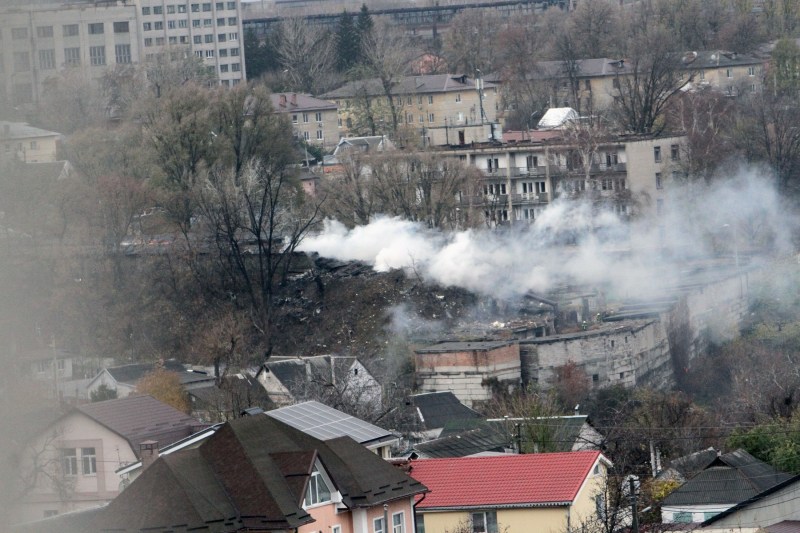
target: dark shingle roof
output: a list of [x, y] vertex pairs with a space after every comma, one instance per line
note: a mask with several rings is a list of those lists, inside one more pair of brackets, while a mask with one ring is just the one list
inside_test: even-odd
[[738, 504], [790, 478], [790, 476], [779, 472], [769, 465], [757, 459], [743, 450], [737, 450], [719, 457], [665, 498], [663, 505]]
[[153, 439], [163, 446], [179, 440], [191, 434], [202, 425], [196, 420], [182, 412], [149, 396], [129, 396], [125, 398], [85, 404], [75, 409], [122, 436], [130, 442], [134, 452], [138, 455], [140, 442]]
[[464, 457], [484, 452], [502, 452], [510, 447], [511, 438], [489, 426], [484, 426], [464, 432], [421, 443], [414, 446], [414, 451], [422, 458], [437, 458]]
[[466, 419], [477, 419], [481, 417], [478, 413], [461, 403], [452, 392], [439, 392], [418, 394], [410, 397], [413, 405], [418, 411], [418, 415], [422, 418], [421, 422], [429, 429], [442, 428], [449, 422]]

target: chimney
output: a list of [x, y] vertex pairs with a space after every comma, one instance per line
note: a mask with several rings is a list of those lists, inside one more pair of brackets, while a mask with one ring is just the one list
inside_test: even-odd
[[282, 107], [286, 107], [287, 100], [286, 95], [287, 94], [280, 94], [280, 98], [279, 105]]
[[291, 104], [295, 106], [297, 105], [297, 93], [292, 93], [291, 100]]
[[140, 443], [140, 456], [142, 464], [142, 471], [146, 470], [159, 456], [158, 442], [153, 440], [145, 440]]

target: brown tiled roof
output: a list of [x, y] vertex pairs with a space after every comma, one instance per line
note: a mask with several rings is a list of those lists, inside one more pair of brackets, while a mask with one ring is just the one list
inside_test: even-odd
[[78, 411], [127, 439], [135, 452], [138, 456], [140, 442], [150, 439], [158, 442], [160, 446], [170, 444], [193, 433], [201, 426], [200, 422], [180, 411], [150, 396], [129, 396], [124, 398], [86, 404], [76, 407]]

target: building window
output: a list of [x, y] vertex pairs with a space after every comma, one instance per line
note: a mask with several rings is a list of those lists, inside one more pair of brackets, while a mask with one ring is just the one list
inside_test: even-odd
[[115, 58], [117, 64], [131, 64], [131, 46], [128, 44], [121, 44], [119, 45], [115, 45]]
[[338, 118], [337, 119], [337, 125], [340, 129], [343, 125], [343, 121], [341, 117], [340, 117]]
[[433, 104], [433, 95], [428, 95], [428, 105]]
[[224, 26], [225, 24], [225, 18], [218, 18], [216, 21], [217, 26]]
[[38, 26], [37, 29], [37, 38], [53, 38], [53, 26]]
[[[331, 500], [331, 492], [317, 467], [315, 465], [308, 482], [305, 499], [305, 505], [309, 506], [332, 501]], [[306, 141], [308, 132], [304, 132]]]
[[209, 18], [205, 19], [203, 19], [203, 26], [206, 27], [212, 27], [213, 25], [213, 20]]
[[461, 98], [461, 94], [459, 93], [456, 94], [456, 98], [455, 100], [456, 102], [460, 102], [462, 101]]
[[144, 5], [141, 9], [142, 13], [142, 15], [150, 15], [151, 11], [150, 7], [145, 7]]
[[201, 24], [201, 21], [198, 19], [194, 20], [192, 20], [192, 27], [195, 28], [200, 28]]
[[81, 452], [82, 472], [83, 475], [91, 475], [96, 474], [96, 459], [95, 448], [91, 447], [89, 448], [81, 448]]
[[428, 121], [429, 123], [433, 123], [435, 118], [434, 113], [429, 113], [428, 116]]
[[297, 114], [293, 114], [292, 117], [292, 122], [293, 124], [297, 124], [298, 122], [298, 116]]
[[28, 32], [27, 28], [12, 28], [11, 33], [13, 40], [23, 40], [28, 38]]
[[235, 1], [231, 1], [227, 2], [227, 9], [230, 10], [234, 10], [236, 9], [236, 5]]
[[331, 533], [342, 533], [341, 526], [339, 525], [333, 525], [331, 529]]
[[155, 43], [157, 46], [161, 46], [165, 44], [165, 38], [163, 37], [156, 37], [155, 42]]
[[79, 35], [79, 24], [67, 24], [62, 26], [62, 33], [64, 37], [70, 37]]
[[61, 449], [61, 459], [63, 474], [67, 476], [75, 476], [78, 472], [77, 453], [77, 449]]
[[164, 29], [163, 25], [163, 21], [156, 21], [153, 26], [154, 28], [154, 30], [162, 30]]
[[221, 64], [220, 67], [220, 72], [223, 73], [227, 73], [229, 69], [229, 66], [226, 64]]
[[235, 17], [229, 17], [228, 20], [228, 25], [232, 26], [236, 26], [237, 24], [237, 18]]
[[727, 68], [726, 71], [726, 77], [728, 78], [732, 78], [733, 71], [731, 68]]
[[55, 69], [55, 55], [53, 49], [39, 50], [39, 63], [40, 69], [44, 70], [48, 70]]
[[672, 161], [676, 161], [680, 160], [680, 149], [679, 145], [675, 144], [674, 144], [672, 145], [671, 146], [671, 150], [670, 154], [671, 158]]
[[213, 34], [206, 34], [204, 37], [204, 42], [207, 43], [212, 43], [214, 42], [214, 38]]
[[176, 27], [176, 21], [174, 20], [168, 20], [167, 23], [167, 28], [170, 29], [175, 29]]
[[129, 22], [127, 21], [122, 21], [118, 22], [114, 22], [113, 25], [113, 29], [114, 33], [118, 34], [121, 33], [129, 33]]
[[374, 533], [386, 533], [385, 523], [383, 518], [375, 518], [373, 521], [373, 529]]
[[208, 58], [213, 58], [215, 55], [215, 51], [213, 50], [206, 50], [205, 53], [205, 57]]
[[163, 13], [163, 7], [161, 6], [154, 6], [153, 9], [153, 14], [156, 15], [162, 15]]
[[393, 528], [392, 533], [404, 533], [405, 526], [404, 521], [404, 513], [402, 512], [392, 514], [392, 522]]
[[238, 34], [237, 32], [233, 32], [228, 34], [228, 40], [231, 41], [238, 41]]
[[80, 56], [80, 48], [76, 47], [64, 48], [65, 64], [69, 66], [76, 66], [81, 64]]
[[231, 48], [230, 51], [230, 55], [233, 56], [239, 56], [239, 48]]
[[320, 112], [316, 112], [315, 114], [315, 118], [316, 122], [321, 123], [322, 121], [322, 113]]
[[472, 513], [471, 517], [472, 527], [472, 533], [498, 533], [497, 521], [496, 516], [496, 512], [492, 511], [488, 511], [486, 512], [482, 512]]
[[661, 156], [661, 147], [659, 146], [655, 146], [654, 149], [654, 160], [656, 163], [660, 163], [662, 159]]
[[664, 208], [664, 200], [662, 199], [657, 199], [656, 208], [657, 206], [657, 214], [659, 215], [663, 214]]
[[419, 116], [419, 123], [424, 123], [425, 117], [425, 115], [421, 113]]
[[211, 12], [212, 10], [211, 3], [203, 3], [202, 6], [202, 11], [205, 12]]
[[200, 12], [200, 5], [198, 4], [191, 4], [191, 12], [196, 13], [196, 12]]
[[168, 5], [167, 8], [167, 14], [174, 14], [176, 11], [175, 5]]
[[319, 140], [323, 140], [323, 131], [321, 130], [317, 130], [316, 135], [316, 139]]
[[215, 6], [215, 9], [219, 11], [224, 9], [224, 3], [222, 2], [217, 2]]
[[748, 66], [748, 76], [755, 76], [755, 68], [754, 66], [750, 66], [749, 68]]
[[661, 189], [663, 188], [662, 175], [661, 173], [656, 173], [655, 176], [656, 189]]
[[14, 52], [13, 56], [14, 60], [14, 72], [26, 72], [30, 70], [30, 59], [29, 52]]
[[217, 38], [218, 42], [224, 42], [226, 41], [226, 37], [224, 33], [220, 33], [222, 34], [218, 34]]
[[88, 33], [91, 35], [99, 35], [104, 33], [104, 23], [89, 23], [88, 26]]
[[228, 55], [228, 50], [226, 49], [220, 49], [219, 52], [219, 57], [227, 57]]
[[106, 65], [105, 46], [93, 46], [89, 48], [90, 56], [90, 61], [91, 65], [96, 66]]
[[188, 27], [188, 23], [187, 19], [180, 19], [178, 22], [178, 27], [181, 28], [186, 28]]
[[202, 36], [200, 35], [194, 35], [193, 38], [193, 43], [196, 44], [202, 44]]
[[186, 5], [180, 4], [177, 7], [178, 14], [179, 13], [186, 13], [187, 11]]
[[143, 25], [143, 31], [151, 31], [152, 29], [152, 23], [148, 22], [144, 22]]
[[678, 523], [692, 523], [692, 512], [681, 512], [677, 512], [673, 513], [673, 522]]
[[703, 70], [701, 70], [700, 74], [700, 78], [701, 80], [705, 80], [705, 71]]

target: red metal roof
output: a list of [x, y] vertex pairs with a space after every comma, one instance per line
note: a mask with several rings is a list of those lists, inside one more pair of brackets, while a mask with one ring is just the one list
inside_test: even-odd
[[417, 460], [411, 463], [410, 475], [428, 487], [430, 491], [416, 506], [421, 509], [523, 505], [544, 505], [573, 501], [600, 454], [599, 450], [572, 452], [514, 455]]

